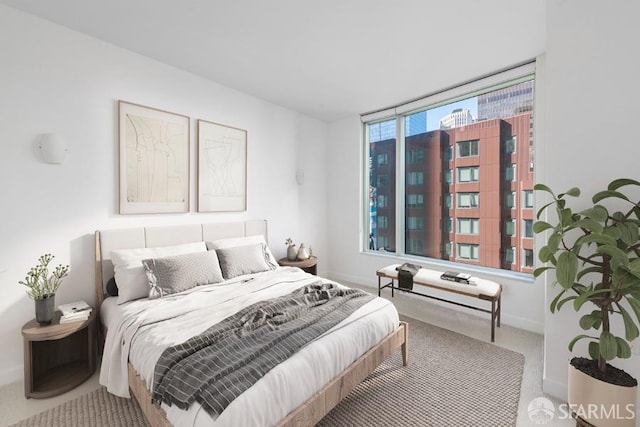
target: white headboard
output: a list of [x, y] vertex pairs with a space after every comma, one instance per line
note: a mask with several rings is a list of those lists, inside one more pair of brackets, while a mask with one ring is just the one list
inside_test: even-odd
[[211, 241], [219, 239], [257, 235], [262, 235], [268, 241], [266, 220], [250, 220], [246, 221], [168, 226], [143, 227], [123, 229], [99, 230], [95, 232], [96, 264], [96, 310], [99, 310], [100, 305], [104, 299], [105, 285], [114, 276], [114, 270], [111, 258], [111, 251], [118, 249], [124, 249], [166, 246], [203, 241]]

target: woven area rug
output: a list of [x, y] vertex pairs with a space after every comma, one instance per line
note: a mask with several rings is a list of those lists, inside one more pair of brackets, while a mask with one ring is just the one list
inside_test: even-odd
[[[405, 318], [409, 323], [409, 366], [403, 368], [399, 351], [382, 364], [335, 408], [320, 421], [319, 426], [445, 426], [468, 427], [485, 426], [500, 427], [515, 426], [525, 357], [520, 354], [419, 321]], [[103, 387], [86, 395], [34, 416], [15, 425], [20, 427], [51, 426], [55, 427], [78, 426], [102, 427], [121, 426], [135, 427], [147, 425], [135, 400], [121, 399], [108, 394]]]

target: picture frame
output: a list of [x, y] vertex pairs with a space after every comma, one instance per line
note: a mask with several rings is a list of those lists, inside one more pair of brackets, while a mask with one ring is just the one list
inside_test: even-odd
[[190, 117], [183, 115], [120, 100], [118, 103], [119, 117], [119, 214], [180, 213], [189, 212]]
[[217, 123], [199, 119], [197, 123], [197, 134], [198, 148], [197, 152], [198, 170], [198, 182], [197, 208], [198, 212], [233, 212], [246, 211], [247, 207], [247, 131]]

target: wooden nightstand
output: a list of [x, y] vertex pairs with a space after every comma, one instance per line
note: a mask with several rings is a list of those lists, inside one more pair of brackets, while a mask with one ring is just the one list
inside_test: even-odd
[[96, 365], [96, 352], [95, 309], [87, 320], [63, 324], [59, 324], [61, 313], [57, 310], [51, 325], [42, 326], [34, 319], [25, 324], [22, 329], [24, 349], [25, 398], [47, 398], [61, 394], [75, 387], [85, 381], [94, 373]]
[[302, 260], [290, 261], [286, 258], [282, 258], [278, 260], [279, 266], [289, 266], [298, 267], [310, 274], [317, 275], [317, 264], [318, 260], [317, 257], [311, 257], [306, 260]]

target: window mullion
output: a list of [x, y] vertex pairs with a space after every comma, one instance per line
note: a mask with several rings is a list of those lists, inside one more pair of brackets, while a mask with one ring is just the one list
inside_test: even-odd
[[403, 256], [406, 252], [405, 237], [405, 214], [406, 200], [405, 157], [406, 153], [404, 139], [405, 133], [403, 117], [397, 114], [396, 119], [396, 193], [397, 197], [396, 206], [396, 228], [395, 232], [396, 240], [396, 253]]

